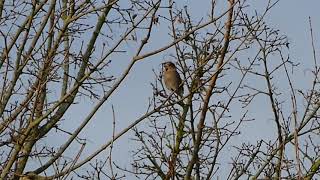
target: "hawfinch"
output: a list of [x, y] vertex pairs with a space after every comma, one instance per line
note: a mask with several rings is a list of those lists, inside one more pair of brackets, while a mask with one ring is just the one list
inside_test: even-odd
[[176, 67], [171, 61], [163, 63], [163, 77], [164, 83], [167, 89], [171, 91], [176, 93], [179, 97], [183, 97], [183, 91], [184, 91], [183, 87], [183, 83], [178, 72], [177, 71]]

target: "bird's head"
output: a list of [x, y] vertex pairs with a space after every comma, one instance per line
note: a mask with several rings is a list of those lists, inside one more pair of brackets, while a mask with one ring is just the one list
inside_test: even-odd
[[165, 62], [162, 64], [165, 71], [171, 70], [175, 70], [176, 68], [176, 66], [174, 65], [175, 64], [169, 61], [167, 62]]

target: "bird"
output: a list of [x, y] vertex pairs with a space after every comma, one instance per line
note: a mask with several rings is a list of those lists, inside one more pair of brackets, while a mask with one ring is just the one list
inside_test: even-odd
[[184, 91], [183, 87], [183, 83], [177, 70], [176, 66], [172, 62], [168, 61], [168, 62], [163, 63], [163, 80], [166, 87], [169, 90], [176, 93], [179, 97], [183, 97], [183, 93]]

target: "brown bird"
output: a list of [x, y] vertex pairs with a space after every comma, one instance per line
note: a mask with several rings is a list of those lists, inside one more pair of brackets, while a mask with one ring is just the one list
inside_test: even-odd
[[178, 72], [177, 71], [176, 67], [171, 61], [163, 63], [163, 78], [165, 85], [167, 89], [176, 93], [179, 97], [183, 97], [183, 91], [184, 91], [183, 87], [183, 83]]

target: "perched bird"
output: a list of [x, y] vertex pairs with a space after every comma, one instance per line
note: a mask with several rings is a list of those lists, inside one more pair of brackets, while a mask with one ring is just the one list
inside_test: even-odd
[[183, 87], [183, 83], [178, 72], [177, 71], [176, 67], [171, 61], [163, 63], [163, 78], [165, 85], [167, 89], [176, 93], [179, 97], [183, 97], [183, 91], [184, 91]]

